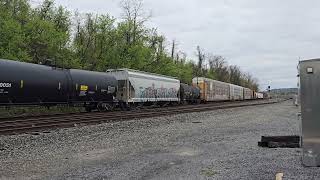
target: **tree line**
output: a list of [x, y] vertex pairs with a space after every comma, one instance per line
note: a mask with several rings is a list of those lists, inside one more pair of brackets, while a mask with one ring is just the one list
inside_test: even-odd
[[258, 91], [258, 85], [257, 80], [248, 73], [243, 73], [238, 66], [229, 66], [224, 57], [205, 52], [198, 45], [196, 49], [197, 53], [197, 59], [192, 59], [187, 57], [186, 53], [178, 50], [176, 42], [172, 41], [171, 47], [166, 47], [167, 40], [163, 35], [159, 34], [156, 28], [149, 28], [145, 25], [151, 16], [144, 12], [142, 0], [125, 0], [121, 1], [122, 14], [121, 18], [116, 19], [107, 13], [100, 14], [72, 12], [61, 6], [56, 6], [53, 0], [45, 0], [37, 7], [33, 8], [28, 0], [0, 0], [0, 58], [22, 61], [33, 63], [42, 64], [50, 60], [60, 67], [69, 68], [75, 68], [98, 71], [106, 71], [107, 69], [128, 68], [172, 76], [179, 78], [182, 82], [190, 84], [193, 77], [198, 76], [202, 76], [247, 87]]

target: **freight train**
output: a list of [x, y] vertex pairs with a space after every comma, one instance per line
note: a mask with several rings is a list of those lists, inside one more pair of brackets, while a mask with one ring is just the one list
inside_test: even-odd
[[193, 78], [192, 85], [182, 84], [179, 79], [167, 76], [128, 69], [123, 69], [109, 70], [106, 72], [97, 72], [74, 69], [67, 69], [50, 66], [27, 63], [0, 59], [0, 106], [33, 105], [40, 105], [49, 107], [60, 104], [75, 105], [80, 105], [85, 107], [87, 111], [95, 110], [104, 111], [111, 110], [118, 106], [127, 109], [133, 106], [140, 106], [154, 104], [162, 105], [173, 104], [189, 104], [214, 101], [226, 101], [243, 100], [263, 98], [261, 94], [240, 86], [200, 77]]

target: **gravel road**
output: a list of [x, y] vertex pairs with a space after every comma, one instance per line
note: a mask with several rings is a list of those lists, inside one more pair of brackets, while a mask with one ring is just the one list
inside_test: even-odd
[[320, 179], [320, 168], [304, 168], [300, 163], [301, 149], [270, 149], [257, 147], [257, 143], [263, 135], [291, 135], [299, 133], [299, 124], [297, 118], [298, 109], [289, 102], [283, 102], [277, 104], [221, 110], [206, 112], [183, 114], [172, 116], [120, 122], [58, 130], [38, 135], [28, 135], [4, 136], [0, 137], [0, 179], [138, 179], [249, 179], [275, 179], [275, 174], [279, 172], [285, 173], [283, 179]]

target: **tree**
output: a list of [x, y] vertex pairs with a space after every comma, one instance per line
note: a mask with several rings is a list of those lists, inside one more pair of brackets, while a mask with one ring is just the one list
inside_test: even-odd
[[122, 17], [127, 25], [126, 39], [128, 44], [135, 43], [138, 38], [141, 38], [141, 34], [144, 30], [143, 31], [144, 23], [152, 16], [150, 15], [146, 15], [144, 10], [143, 9], [143, 5], [142, 0], [122, 0], [120, 5], [123, 11]]
[[214, 73], [216, 79], [220, 81], [227, 82], [229, 82], [229, 78], [230, 76], [229, 74], [227, 62], [226, 62], [224, 57], [220, 56], [216, 56], [216, 55], [209, 54], [208, 56], [209, 66], [210, 71]]
[[165, 46], [172, 43], [166, 41], [166, 37], [157, 32], [157, 28], [148, 28], [144, 25], [150, 17], [143, 8], [143, 0], [122, 0], [120, 4], [123, 11], [122, 15], [122, 19], [118, 20], [108, 14], [96, 15], [98, 14], [81, 14], [76, 12], [74, 15], [63, 7], [55, 5], [54, 0], [44, 0], [37, 8], [32, 8], [28, 0], [0, 0], [0, 58], [4, 58], [35, 63], [43, 63], [49, 59], [53, 61], [57, 66], [69, 68], [77, 68], [98, 71], [106, 71], [107, 69], [122, 68], [129, 68], [178, 77], [183, 83], [191, 83], [192, 78], [196, 76], [201, 76], [241, 85], [254, 89], [258, 89], [258, 85], [257, 80], [247, 73], [242, 72], [238, 66], [228, 66], [227, 62], [224, 57], [208, 53], [197, 45], [197, 61], [187, 58], [187, 54], [177, 48], [177, 42], [173, 39], [171, 48]]
[[31, 59], [27, 49], [26, 39], [25, 30], [24, 32], [25, 25], [28, 21], [30, 17], [29, 13], [30, 9], [30, 5], [29, 5], [27, 0], [0, 0], [0, 57], [3, 58], [17, 60], [25, 60], [27, 61]]
[[251, 74], [249, 73], [244, 73], [242, 76], [242, 86], [249, 88], [253, 90], [258, 91], [259, 89], [257, 81], [257, 79], [253, 78]]
[[86, 69], [104, 71], [111, 67], [117, 66], [115, 60], [118, 57], [115, 55], [115, 51], [116, 42], [119, 41], [116, 36], [116, 30], [114, 26], [115, 19], [107, 15], [100, 15], [86, 14], [84, 23], [82, 19], [78, 13], [77, 15], [77, 25], [75, 37], [73, 41], [73, 46], [75, 50], [76, 56], [79, 60], [82, 68]]
[[235, 65], [231, 65], [233, 66], [229, 66], [229, 73], [230, 79], [230, 83], [238, 85], [241, 85], [241, 71], [239, 67]]
[[174, 59], [175, 49], [176, 43], [174, 39], [172, 42], [171, 54], [171, 58]]
[[45, 0], [40, 7], [35, 9], [30, 12], [31, 17], [26, 25], [25, 30], [27, 38], [28, 49], [29, 53], [32, 58], [32, 62], [37, 63], [42, 63], [48, 59], [51, 59], [55, 61], [58, 66], [64, 66], [69, 63], [70, 57], [66, 58], [67, 55], [69, 55], [68, 43], [70, 39], [70, 16], [69, 12], [62, 7], [55, 8], [53, 1], [49, 0]]
[[205, 60], [205, 55], [200, 47], [201, 46], [197, 46], [197, 50], [198, 62], [197, 71], [196, 69], [197, 73], [197, 76], [203, 76], [203, 67]]

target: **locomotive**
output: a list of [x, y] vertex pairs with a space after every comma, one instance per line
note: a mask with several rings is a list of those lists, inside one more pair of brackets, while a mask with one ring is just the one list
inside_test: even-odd
[[0, 106], [33, 105], [39, 105], [48, 107], [60, 104], [76, 106], [84, 106], [87, 111], [95, 110], [104, 111], [108, 111], [113, 109], [117, 106], [129, 108], [133, 106], [137, 106], [155, 104], [163, 105], [172, 104], [196, 104], [201, 102], [218, 101], [226, 101], [250, 99], [257, 99], [261, 95], [249, 89], [239, 86], [202, 77], [196, 77], [192, 80], [193, 84], [191, 85], [181, 83], [179, 79], [168, 76], [128, 69], [112, 69], [105, 72], [98, 72], [73, 69], [68, 69], [45, 65], [41, 65], [15, 61], [0, 59]]

